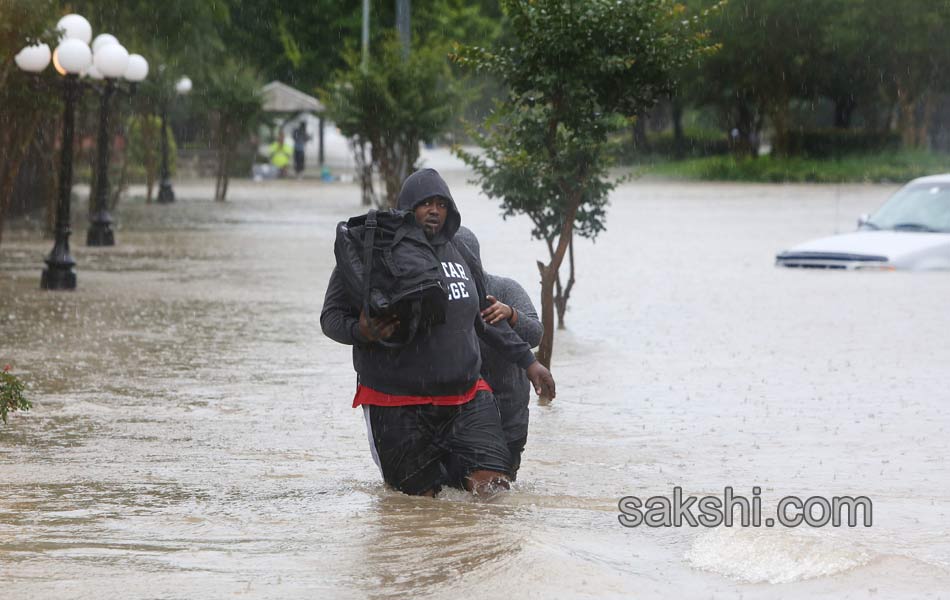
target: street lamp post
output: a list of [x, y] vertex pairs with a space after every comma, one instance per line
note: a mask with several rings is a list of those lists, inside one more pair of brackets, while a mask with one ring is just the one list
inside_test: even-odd
[[108, 210], [109, 183], [108, 178], [109, 157], [111, 146], [111, 137], [109, 133], [109, 120], [111, 108], [111, 101], [118, 88], [117, 81], [119, 77], [123, 77], [134, 85], [146, 77], [148, 70], [147, 62], [139, 55], [130, 55], [124, 47], [119, 44], [115, 37], [109, 34], [102, 34], [93, 41], [94, 57], [94, 64], [89, 73], [94, 79], [104, 79], [104, 84], [100, 91], [100, 113], [97, 150], [97, 166], [95, 207], [91, 217], [87, 237], [87, 246], [111, 246], [115, 245], [112, 218]]
[[[93, 53], [89, 46], [92, 36], [92, 27], [81, 15], [69, 14], [60, 19], [55, 28], [63, 32], [62, 40], [51, 56], [48, 44], [38, 44], [24, 48], [14, 59], [18, 67], [27, 72], [38, 74], [46, 68], [51, 59], [57, 72], [64, 77], [63, 86], [64, 105], [60, 163], [59, 190], [56, 209], [54, 248], [44, 260], [48, 267], [42, 271], [41, 288], [49, 290], [71, 290], [76, 288], [76, 275], [73, 269], [76, 263], [70, 252], [69, 241], [71, 230], [72, 155], [75, 126], [75, 105], [82, 92], [83, 84], [78, 80], [81, 74], [101, 72], [104, 76], [114, 78], [128, 72], [133, 62], [125, 49], [120, 47], [113, 36], [106, 34], [97, 38], [96, 47], [103, 50], [93, 66]], [[112, 239], [111, 222], [102, 202], [97, 202], [99, 209], [94, 220], [95, 235], [91, 227], [90, 236], [99, 240]], [[107, 130], [108, 111], [104, 109], [100, 117], [99, 150], [99, 170], [101, 176], [108, 159], [108, 139], [104, 140], [103, 130]], [[147, 64], [142, 57], [136, 57], [134, 75], [140, 82], [147, 73]], [[107, 108], [109, 99], [114, 92], [114, 81], [111, 87], [108, 80], [103, 93], [103, 108]], [[99, 190], [100, 197], [107, 192], [107, 176], [103, 176]], [[131, 82], [137, 80], [127, 75]]]
[[[169, 100], [167, 98], [162, 102], [161, 117], [161, 149], [162, 153], [161, 180], [157, 201], [160, 203], [173, 203], [175, 200], [175, 195], [172, 187], [169, 163], [169, 144], [168, 137], [167, 116]], [[186, 95], [192, 90], [192, 82], [187, 76], [182, 78], [175, 84], [175, 90], [177, 95]]]
[[64, 105], [60, 168], [59, 195], [56, 213], [54, 247], [45, 260], [48, 267], [42, 271], [41, 288], [49, 290], [71, 290], [76, 288], [75, 262], [70, 253], [69, 245], [72, 178], [72, 158], [74, 129], [75, 105], [81, 92], [78, 76], [89, 67], [92, 61], [92, 55], [88, 44], [91, 38], [91, 27], [84, 17], [75, 14], [63, 17], [57, 24], [57, 28], [64, 31], [64, 38], [54, 52], [52, 58], [56, 71], [65, 78], [63, 87]]

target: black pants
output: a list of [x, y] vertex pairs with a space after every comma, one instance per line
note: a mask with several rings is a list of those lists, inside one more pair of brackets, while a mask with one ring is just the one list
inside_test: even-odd
[[294, 150], [293, 159], [294, 157], [294, 166], [296, 174], [300, 174], [304, 170], [305, 164], [305, 155], [304, 150]]
[[489, 470], [511, 475], [509, 450], [502, 431], [499, 411], [491, 393], [482, 390], [468, 403], [456, 406], [419, 405], [394, 407], [369, 406], [367, 421], [377, 460], [386, 483], [396, 489], [411, 495], [417, 495], [449, 485], [460, 487], [466, 476], [475, 470]]
[[506, 393], [503, 389], [500, 394], [496, 395], [496, 401], [499, 407], [505, 437], [511, 457], [512, 466], [511, 475], [514, 480], [520, 467], [522, 453], [526, 444], [528, 432], [529, 418], [528, 397], [512, 398], [513, 394]]

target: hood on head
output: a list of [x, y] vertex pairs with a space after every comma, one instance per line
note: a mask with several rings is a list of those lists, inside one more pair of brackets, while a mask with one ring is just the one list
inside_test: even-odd
[[434, 169], [428, 168], [416, 172], [407, 177], [398, 196], [397, 203], [397, 210], [412, 211], [420, 203], [432, 197], [442, 197], [449, 201], [449, 212], [443, 229], [435, 239], [448, 240], [455, 236], [461, 224], [461, 217], [454, 200], [444, 179]]

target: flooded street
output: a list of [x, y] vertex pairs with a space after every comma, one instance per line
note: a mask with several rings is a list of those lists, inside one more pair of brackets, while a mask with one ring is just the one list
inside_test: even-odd
[[[950, 591], [950, 310], [950, 274], [811, 272], [773, 268], [774, 253], [807, 239], [853, 229], [857, 214], [873, 211], [897, 186], [769, 186], [640, 182], [616, 189], [601, 238], [576, 242], [577, 282], [553, 356], [559, 396], [549, 407], [532, 404], [529, 439], [515, 491], [489, 505], [452, 492], [433, 500], [387, 491], [371, 458], [362, 412], [350, 407], [356, 384], [349, 350], [322, 335], [318, 315], [332, 264], [334, 224], [360, 211], [357, 187], [347, 184], [236, 182], [227, 204], [214, 203], [210, 183], [175, 185], [180, 202], [167, 206], [130, 201], [118, 206], [116, 248], [86, 248], [84, 220], [71, 237], [79, 288], [73, 293], [39, 291], [40, 271], [53, 242], [22, 228], [6, 231], [0, 251], [0, 360], [27, 382], [34, 409], [0, 425], [0, 588], [9, 600], [61, 598], [582, 598], [587, 597], [938, 598]], [[617, 518], [622, 496], [671, 496], [674, 485], [693, 495], [722, 495], [725, 485], [748, 497], [758, 485], [767, 512], [784, 496], [868, 496], [874, 504], [872, 528], [623, 528]], [[548, 258], [543, 242], [531, 240], [528, 219], [501, 220], [497, 206], [455, 173], [448, 178], [464, 221], [479, 237], [487, 271], [519, 279], [540, 308], [536, 260]]]

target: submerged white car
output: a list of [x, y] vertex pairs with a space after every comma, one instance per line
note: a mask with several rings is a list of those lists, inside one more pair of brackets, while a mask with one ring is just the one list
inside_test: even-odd
[[889, 199], [871, 216], [864, 215], [858, 220], [858, 231], [806, 242], [776, 255], [776, 266], [803, 268], [870, 270], [950, 270], [950, 174], [917, 178], [904, 186]]

